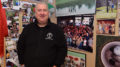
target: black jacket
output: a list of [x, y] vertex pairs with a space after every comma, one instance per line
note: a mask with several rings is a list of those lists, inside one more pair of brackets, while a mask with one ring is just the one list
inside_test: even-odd
[[[55, 24], [54, 24], [49, 21], [48, 22], [47, 26], [40, 28], [42, 27], [38, 27], [37, 23], [38, 23], [36, 20], [35, 22], [28, 25], [23, 29], [23, 31], [20, 36], [17, 44], [18, 56], [20, 64], [25, 64], [26, 66], [27, 67], [43, 67], [43, 66], [48, 65], [60, 65], [64, 63], [64, 60], [67, 53], [67, 49], [66, 42], [63, 31], [62, 30], [62, 29]], [[42, 66], [40, 65], [44, 65]], [[45, 66], [47, 67], [49, 66]]]

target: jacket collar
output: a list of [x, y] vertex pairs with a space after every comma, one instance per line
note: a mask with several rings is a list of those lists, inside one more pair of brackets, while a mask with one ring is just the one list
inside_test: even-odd
[[49, 29], [47, 28], [49, 28], [51, 23], [50, 19], [48, 19], [47, 25], [44, 27], [40, 27], [38, 26], [38, 22], [36, 18], [35, 19], [34, 23], [37, 28]]

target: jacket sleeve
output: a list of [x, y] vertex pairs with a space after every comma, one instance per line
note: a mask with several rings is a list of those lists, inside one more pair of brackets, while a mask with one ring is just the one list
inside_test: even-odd
[[25, 29], [25, 27], [20, 35], [19, 39], [17, 43], [17, 51], [19, 62], [20, 64], [24, 64], [24, 56], [25, 44], [25, 31], [26, 33]]
[[60, 30], [58, 30], [57, 41], [57, 57], [55, 63], [56, 65], [60, 65], [64, 63], [65, 58], [67, 55], [67, 48], [66, 41], [63, 30], [60, 28]]

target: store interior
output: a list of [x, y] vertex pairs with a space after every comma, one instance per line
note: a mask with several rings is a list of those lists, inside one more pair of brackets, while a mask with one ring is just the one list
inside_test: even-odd
[[[3, 8], [5, 9], [7, 24], [8, 32], [8, 36], [6, 37], [4, 37], [4, 45], [2, 46], [4, 51], [4, 56], [0, 57], [0, 67], [20, 67], [19, 60], [18, 62], [18, 57], [16, 47], [19, 36], [24, 28], [25, 27], [29, 24], [33, 22], [35, 19], [35, 14], [34, 16], [35, 10], [35, 6], [37, 2], [44, 1], [48, 3], [48, 7], [50, 12], [49, 15], [50, 20], [54, 23], [61, 27], [63, 29], [66, 39], [67, 43], [66, 44], [68, 48], [67, 56], [66, 56], [64, 64], [63, 63], [62, 67], [120, 67], [120, 0], [1, 0], [2, 9]], [[0, 47], [1, 49], [1, 44]]]

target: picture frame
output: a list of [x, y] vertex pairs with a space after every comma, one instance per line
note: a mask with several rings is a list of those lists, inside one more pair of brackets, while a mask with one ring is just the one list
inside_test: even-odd
[[67, 44], [65, 44], [69, 47], [67, 48], [78, 51], [82, 51], [93, 52], [93, 35], [94, 25], [93, 27], [94, 21], [94, 16], [92, 15], [83, 15], [81, 16], [75, 16], [63, 17], [59, 17], [57, 18], [58, 24], [63, 30], [64, 32]]
[[100, 1], [102, 0], [96, 0], [96, 4], [97, 2], [96, 7], [96, 18], [99, 19], [115, 19], [117, 14], [117, 0], [106, 0]]
[[[57, 17], [64, 16], [78, 15], [83, 14], [94, 14], [96, 9], [96, 1], [94, 0], [89, 0], [91, 1], [85, 0], [74, 0], [76, 1], [72, 0], [56, 0], [56, 15]], [[66, 6], [66, 4], [67, 4], [67, 5]]]
[[96, 50], [97, 48], [96, 55], [96, 66], [99, 67], [105, 67], [103, 66], [108, 67], [119, 67], [120, 63], [116, 60], [120, 60], [118, 59], [119, 53], [120, 52], [118, 52], [120, 48], [120, 43], [119, 45], [120, 41], [120, 36], [111, 36], [97, 35], [97, 39]]
[[73, 51], [68, 51], [67, 57], [65, 58], [64, 67], [73, 67], [71, 66], [76, 67], [86, 67], [86, 54], [82, 53], [72, 52]]
[[113, 19], [100, 19], [102, 20], [97, 20], [96, 30], [96, 34], [99, 35], [115, 35], [115, 20]]

